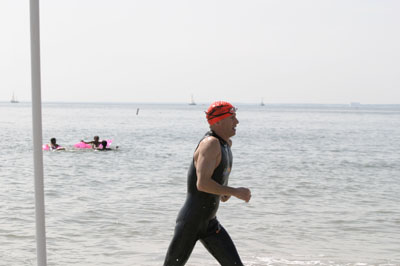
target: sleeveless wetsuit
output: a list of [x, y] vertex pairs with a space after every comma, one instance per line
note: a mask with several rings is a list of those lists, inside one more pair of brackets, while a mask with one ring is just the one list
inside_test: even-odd
[[[165, 259], [164, 266], [180, 266], [186, 263], [198, 239], [206, 248], [218, 261], [222, 266], [243, 265], [235, 247], [229, 235], [218, 221], [215, 215], [218, 209], [220, 199], [219, 195], [202, 192], [197, 190], [197, 177], [193, 159], [188, 172], [187, 186], [187, 197], [185, 202], [177, 217], [174, 236], [171, 242]], [[211, 131], [204, 136], [202, 140], [209, 136], [214, 136], [219, 140], [221, 148], [221, 161], [217, 168], [213, 172], [212, 179], [222, 185], [227, 185], [230, 172], [232, 165], [232, 154], [229, 145], [221, 138]]]

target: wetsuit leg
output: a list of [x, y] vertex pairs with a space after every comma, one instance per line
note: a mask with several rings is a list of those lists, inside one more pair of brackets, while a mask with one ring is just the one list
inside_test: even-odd
[[207, 231], [207, 235], [200, 240], [206, 248], [217, 260], [221, 266], [243, 266], [241, 260], [234, 244], [232, 240], [226, 230], [219, 223], [217, 219], [214, 219], [210, 221]]
[[188, 224], [180, 221], [176, 225], [173, 238], [168, 249], [164, 263], [164, 266], [180, 266], [185, 265], [198, 239], [198, 235], [197, 230]]

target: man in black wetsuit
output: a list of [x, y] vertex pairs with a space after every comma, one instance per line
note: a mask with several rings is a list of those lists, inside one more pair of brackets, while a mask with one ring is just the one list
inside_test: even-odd
[[222, 101], [212, 103], [206, 113], [206, 115], [211, 131], [207, 133], [196, 148], [191, 165], [188, 172], [188, 186], [187, 197], [184, 205], [178, 215], [174, 235], [166, 255], [164, 266], [180, 266], [185, 265], [197, 241], [200, 240], [207, 249], [218, 261], [223, 266], [243, 265], [233, 242], [228, 234], [216, 218], [216, 214], [220, 201], [226, 202], [232, 195], [248, 203], [251, 197], [251, 193], [249, 189], [243, 187], [235, 188], [227, 186], [228, 180], [232, 165], [232, 154], [230, 148], [232, 144], [230, 137], [234, 136], [236, 131], [236, 127], [239, 122], [236, 117], [236, 109], [230, 103]]

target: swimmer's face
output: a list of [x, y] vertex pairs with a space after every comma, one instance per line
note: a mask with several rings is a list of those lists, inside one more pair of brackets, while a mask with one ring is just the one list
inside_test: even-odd
[[236, 127], [239, 122], [237, 118], [236, 119], [236, 114], [232, 114], [232, 115], [226, 118], [225, 118], [218, 122], [216, 123], [220, 123], [220, 126], [226, 136], [231, 137], [235, 135], [236, 133]]
[[97, 141], [95, 142], [99, 141], [99, 137], [97, 136], [95, 136], [94, 139], [94, 141]]

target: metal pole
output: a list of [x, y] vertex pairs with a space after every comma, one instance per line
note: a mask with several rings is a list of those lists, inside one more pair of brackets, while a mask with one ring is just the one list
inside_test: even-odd
[[37, 259], [37, 266], [47, 266], [46, 249], [45, 210], [44, 198], [43, 165], [42, 142], [42, 124], [41, 101], [41, 85], [40, 62], [40, 35], [39, 12], [39, 0], [30, 0], [30, 23], [31, 45], [31, 59], [32, 103], [33, 140], [34, 170], [35, 198], [36, 233]]

